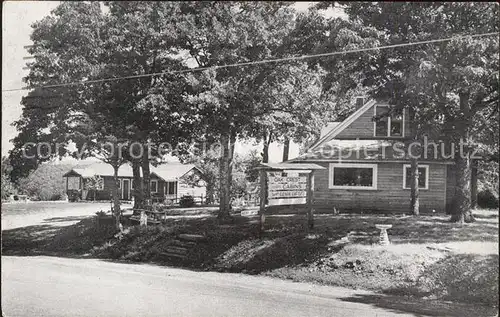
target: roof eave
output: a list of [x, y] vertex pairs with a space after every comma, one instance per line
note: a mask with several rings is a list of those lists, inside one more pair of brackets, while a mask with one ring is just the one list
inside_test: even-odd
[[378, 102], [374, 98], [366, 102], [363, 106], [358, 109], [346, 119], [329, 132], [322, 138], [319, 140], [308, 149], [311, 151], [315, 149], [330, 138], [334, 138], [336, 136], [364, 113], [370, 108]]

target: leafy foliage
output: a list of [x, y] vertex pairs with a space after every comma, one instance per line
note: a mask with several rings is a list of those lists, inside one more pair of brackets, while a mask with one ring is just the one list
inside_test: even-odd
[[185, 208], [187, 208], [195, 206], [195, 204], [194, 197], [190, 195], [185, 195], [180, 198], [179, 203], [180, 207]]
[[92, 194], [93, 195], [93, 199], [95, 200], [97, 195], [97, 191], [102, 190], [103, 190], [104, 186], [104, 181], [102, 177], [98, 175], [95, 175], [91, 177], [84, 180], [85, 182], [85, 189], [89, 190]]
[[26, 194], [34, 200], [61, 200], [65, 195], [65, 179], [61, 176], [69, 171], [73, 166], [64, 164], [57, 164], [43, 163], [36, 170], [30, 173], [28, 177], [19, 180], [19, 184], [18, 188], [21, 193]]
[[[204, 150], [192, 148], [181, 155], [179, 157], [182, 162], [186, 164], [194, 164], [200, 168], [203, 172], [203, 179], [207, 187], [207, 194], [209, 202], [213, 202], [219, 198], [219, 184], [220, 152], [214, 149]], [[240, 197], [244, 195], [247, 191], [249, 183], [257, 181], [258, 175], [258, 171], [253, 169], [262, 161], [260, 155], [254, 150], [245, 155], [236, 154], [233, 161], [233, 176], [231, 189], [230, 193], [232, 198]]]
[[[190, 109], [182, 100], [183, 93], [187, 88], [182, 76], [165, 75], [154, 77], [142, 77], [131, 80], [99, 81], [90, 84], [34, 89], [23, 101], [23, 116], [15, 124], [20, 133], [14, 140], [15, 147], [11, 154], [11, 161], [16, 164], [14, 179], [24, 176], [43, 162], [55, 156], [70, 154], [79, 158], [90, 156], [98, 157], [116, 168], [131, 158], [128, 149], [133, 142], [144, 144], [150, 141], [167, 141], [174, 145], [191, 131], [195, 117], [188, 115]], [[176, 32], [170, 32], [179, 7], [179, 3], [143, 2], [132, 3], [122, 2], [106, 2], [109, 11], [103, 11], [100, 3], [77, 2], [64, 2], [43, 19], [33, 24], [32, 40], [34, 44], [29, 52], [36, 58], [30, 65], [30, 71], [24, 80], [31, 87], [109, 78], [135, 76], [165, 70], [178, 70], [187, 68], [177, 58]], [[52, 144], [40, 154], [35, 153], [35, 148], [29, 148], [32, 158], [28, 159], [23, 153], [27, 142], [43, 142]], [[68, 153], [69, 143], [75, 143], [77, 152]], [[149, 166], [149, 157], [143, 156], [143, 166]], [[118, 206], [116, 186], [113, 195]], [[145, 153], [157, 154], [155, 148], [151, 152], [146, 149]], [[112, 148], [103, 147], [108, 141]]]
[[5, 199], [9, 197], [11, 194], [15, 194], [16, 193], [16, 189], [10, 178], [10, 174], [12, 170], [12, 167], [7, 157], [2, 157], [1, 170], [1, 199]]

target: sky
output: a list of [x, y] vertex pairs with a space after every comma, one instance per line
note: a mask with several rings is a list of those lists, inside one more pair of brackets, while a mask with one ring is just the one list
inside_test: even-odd
[[[60, 1], [2, 1], [2, 90], [14, 89], [19, 88], [24, 86], [22, 78], [27, 75], [28, 70], [23, 70], [27, 61], [22, 58], [29, 55], [23, 46], [32, 44], [30, 38], [31, 30], [31, 24], [50, 14], [50, 11], [57, 7]], [[8, 152], [13, 146], [10, 140], [17, 136], [17, 131], [11, 124], [20, 118], [22, 111], [20, 103], [22, 97], [27, 94], [27, 91], [20, 91], [6, 92], [2, 91], [2, 139], [1, 148], [2, 156], [8, 155]], [[281, 162], [283, 148], [280, 144], [274, 143], [270, 145], [270, 162]], [[262, 146], [254, 145], [253, 142], [240, 143], [236, 147], [236, 151], [242, 154], [253, 149], [257, 149], [261, 150]], [[297, 2], [295, 6], [297, 10], [302, 11], [306, 10], [315, 2]], [[292, 142], [290, 149], [290, 158], [296, 157], [299, 153], [299, 145]], [[341, 13], [330, 10], [325, 13], [328, 16], [336, 16]]]
[[[59, 4], [59, 2], [41, 1], [3, 1], [2, 6], [2, 90], [24, 87], [22, 79], [27, 74], [27, 70], [23, 70], [27, 61], [22, 58], [28, 55], [24, 47], [33, 43], [30, 40], [31, 24], [36, 21], [41, 19]], [[7, 155], [12, 146], [9, 140], [15, 137], [17, 133], [15, 128], [10, 125], [19, 118], [22, 112], [20, 104], [21, 99], [26, 93], [26, 91], [2, 92], [2, 142], [1, 144], [2, 156]]]

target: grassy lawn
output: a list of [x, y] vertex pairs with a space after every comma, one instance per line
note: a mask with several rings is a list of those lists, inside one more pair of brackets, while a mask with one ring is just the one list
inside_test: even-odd
[[[208, 210], [205, 217], [199, 210], [193, 210], [193, 214], [201, 215], [194, 218], [170, 217], [163, 226], [131, 227], [122, 239], [115, 238], [113, 230], [103, 228], [97, 229], [90, 218], [72, 226], [61, 228], [29, 227], [3, 231], [2, 251], [6, 254], [54, 253], [75, 256], [90, 256], [118, 260], [176, 265], [195, 269], [270, 275], [275, 277], [362, 289], [374, 290], [388, 294], [433, 299], [440, 299], [496, 306], [498, 302], [498, 211], [480, 210], [475, 211], [476, 222], [462, 225], [450, 223], [448, 215], [394, 216], [347, 214], [334, 215], [324, 214], [315, 215], [315, 228], [307, 230], [305, 215], [269, 215], [266, 219], [266, 231], [259, 235], [257, 217], [234, 216], [231, 222], [222, 224], [213, 215], [213, 210]], [[189, 250], [186, 259], [177, 261], [164, 256], [165, 251], [178, 234], [203, 234], [207, 239], [196, 244]], [[377, 244], [379, 231], [374, 224], [393, 224], [388, 233], [392, 244], [384, 247]]]
[[[452, 300], [497, 305], [498, 301], [498, 211], [484, 210], [477, 210], [475, 214], [477, 222], [461, 225], [450, 223], [447, 215], [412, 217], [408, 216], [330, 215], [317, 215], [315, 232], [329, 238], [329, 244], [313, 257], [298, 265], [289, 265], [264, 272], [268, 275], [300, 281], [313, 281], [318, 283], [381, 291], [392, 294], [417, 296], [426, 298]], [[380, 223], [393, 225], [388, 234], [392, 243], [389, 247], [377, 245], [379, 231], [374, 226]], [[332, 240], [340, 236], [348, 237], [349, 244], [341, 240], [336, 242]], [[279, 219], [282, 226], [286, 218]]]

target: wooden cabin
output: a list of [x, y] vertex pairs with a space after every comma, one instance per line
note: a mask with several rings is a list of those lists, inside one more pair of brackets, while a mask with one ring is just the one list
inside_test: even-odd
[[[318, 141], [310, 147], [306, 153], [287, 162], [303, 163], [308, 162], [317, 164], [326, 168], [315, 172], [313, 202], [315, 209], [327, 212], [335, 209], [346, 212], [405, 213], [410, 212], [410, 158], [405, 147], [409, 142], [411, 127], [407, 108], [398, 115], [391, 115], [378, 120], [378, 115], [389, 110], [390, 105], [384, 102], [358, 98], [356, 109], [345, 121], [330, 123], [323, 131]], [[454, 160], [440, 156], [441, 150], [430, 149], [429, 156], [418, 159], [419, 183], [419, 200], [421, 212], [449, 212], [455, 193], [455, 169]], [[448, 150], [450, 145], [443, 145]]]
[[[183, 196], [187, 195], [198, 196], [206, 196], [206, 187], [201, 170], [192, 164], [169, 163], [167, 164], [162, 164], [156, 167], [150, 165], [150, 189], [152, 198], [156, 201], [162, 202], [166, 200], [176, 201]], [[99, 162], [81, 168], [75, 167], [63, 175], [66, 185], [66, 191], [70, 197], [70, 192], [77, 192], [81, 200], [110, 200], [114, 182], [114, 172], [113, 167], [109, 164]], [[118, 188], [121, 200], [127, 201], [132, 200], [133, 192], [133, 174], [131, 164], [123, 164], [118, 171]]]

